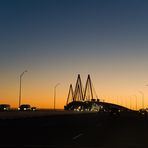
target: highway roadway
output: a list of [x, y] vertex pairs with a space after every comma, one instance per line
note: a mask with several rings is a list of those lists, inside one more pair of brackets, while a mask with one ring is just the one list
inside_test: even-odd
[[97, 113], [75, 114], [58, 115], [41, 117], [14, 119], [0, 120], [0, 147], [37, 147], [42, 148], [46, 147], [53, 148], [148, 148], [148, 117], [141, 116], [134, 112], [128, 112], [126, 113], [121, 113], [120, 116], [114, 116], [107, 113]]

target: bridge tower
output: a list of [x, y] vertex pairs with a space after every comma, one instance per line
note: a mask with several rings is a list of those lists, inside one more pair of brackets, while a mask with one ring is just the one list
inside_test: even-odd
[[74, 94], [72, 84], [70, 84], [70, 86], [68, 94], [67, 101], [66, 105], [71, 102], [75, 100], [73, 100], [74, 98]]
[[79, 73], [78, 76], [75, 88], [73, 99], [73, 101], [83, 101], [84, 99], [83, 91], [81, 78]]
[[85, 87], [85, 89], [83, 89], [81, 78], [79, 73], [78, 75], [76, 83], [74, 92], [73, 89], [72, 84], [70, 84], [70, 86], [67, 99], [66, 105], [67, 105], [71, 102], [76, 101], [80, 102], [78, 101], [86, 101], [99, 100], [96, 93], [91, 80], [90, 75], [88, 75]]
[[84, 100], [87, 101], [92, 101], [90, 100], [94, 99], [93, 93], [92, 84], [91, 80], [90, 75], [88, 75], [85, 87], [84, 94]]

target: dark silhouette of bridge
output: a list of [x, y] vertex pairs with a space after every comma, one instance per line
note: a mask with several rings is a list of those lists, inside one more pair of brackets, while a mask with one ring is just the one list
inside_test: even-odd
[[79, 73], [78, 76], [76, 83], [75, 89], [73, 92], [73, 88], [71, 83], [70, 86], [68, 95], [67, 100], [67, 101], [66, 105], [67, 104], [73, 101], [90, 101], [95, 98], [96, 100], [97, 98], [98, 97], [94, 95], [95, 93], [93, 87], [92, 81], [91, 80], [90, 75], [88, 75], [85, 87], [85, 89], [83, 89], [83, 87], [80, 75]]
[[74, 91], [73, 88], [72, 84], [70, 84], [67, 100], [66, 104], [64, 108], [66, 109], [64, 110], [68, 110], [87, 111], [99, 111], [103, 110], [108, 111], [110, 108], [115, 107], [120, 109], [121, 110], [127, 110], [127, 108], [122, 106], [110, 103], [105, 102], [101, 102], [101, 101], [98, 97], [92, 83], [91, 78], [89, 74], [88, 75], [84, 89], [83, 87], [80, 75], [79, 73], [77, 79]]

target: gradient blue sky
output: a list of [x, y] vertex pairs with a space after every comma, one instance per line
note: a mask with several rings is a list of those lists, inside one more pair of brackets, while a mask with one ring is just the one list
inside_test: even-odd
[[0, 3], [0, 97], [3, 102], [13, 102], [14, 107], [17, 103], [19, 83], [18, 79], [21, 72], [27, 69], [28, 71], [24, 77], [24, 89], [23, 96], [29, 103], [30, 97], [33, 101], [31, 103], [39, 104], [40, 101], [45, 102], [42, 104], [50, 104], [52, 107], [53, 88], [58, 81], [61, 84], [58, 89], [61, 107], [65, 104], [69, 85], [70, 82], [74, 83], [77, 75], [79, 72], [81, 74], [84, 81], [85, 82], [87, 74], [90, 73], [94, 82], [98, 96], [104, 97], [110, 101], [108, 98], [115, 98], [118, 96], [126, 98], [135, 94], [140, 98], [139, 90], [143, 91], [146, 97], [148, 96], [147, 89], [145, 86], [148, 82], [148, 0], [1, 0]]

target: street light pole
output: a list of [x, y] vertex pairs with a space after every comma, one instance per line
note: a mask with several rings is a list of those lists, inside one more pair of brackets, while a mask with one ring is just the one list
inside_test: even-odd
[[137, 97], [138, 96], [134, 95], [136, 100], [136, 111], [137, 109]]
[[56, 89], [59, 84], [60, 86], [60, 83], [57, 83], [54, 88], [54, 111], [56, 107], [55, 104], [56, 106]]
[[144, 93], [141, 91], [138, 92], [142, 95], [142, 107], [144, 110]]
[[27, 70], [26, 70], [20, 74], [20, 81], [19, 94], [19, 106], [18, 106], [19, 108], [21, 104], [21, 100], [22, 90], [22, 78], [25, 72], [27, 72]]
[[132, 109], [132, 99], [130, 95], [130, 109]]

